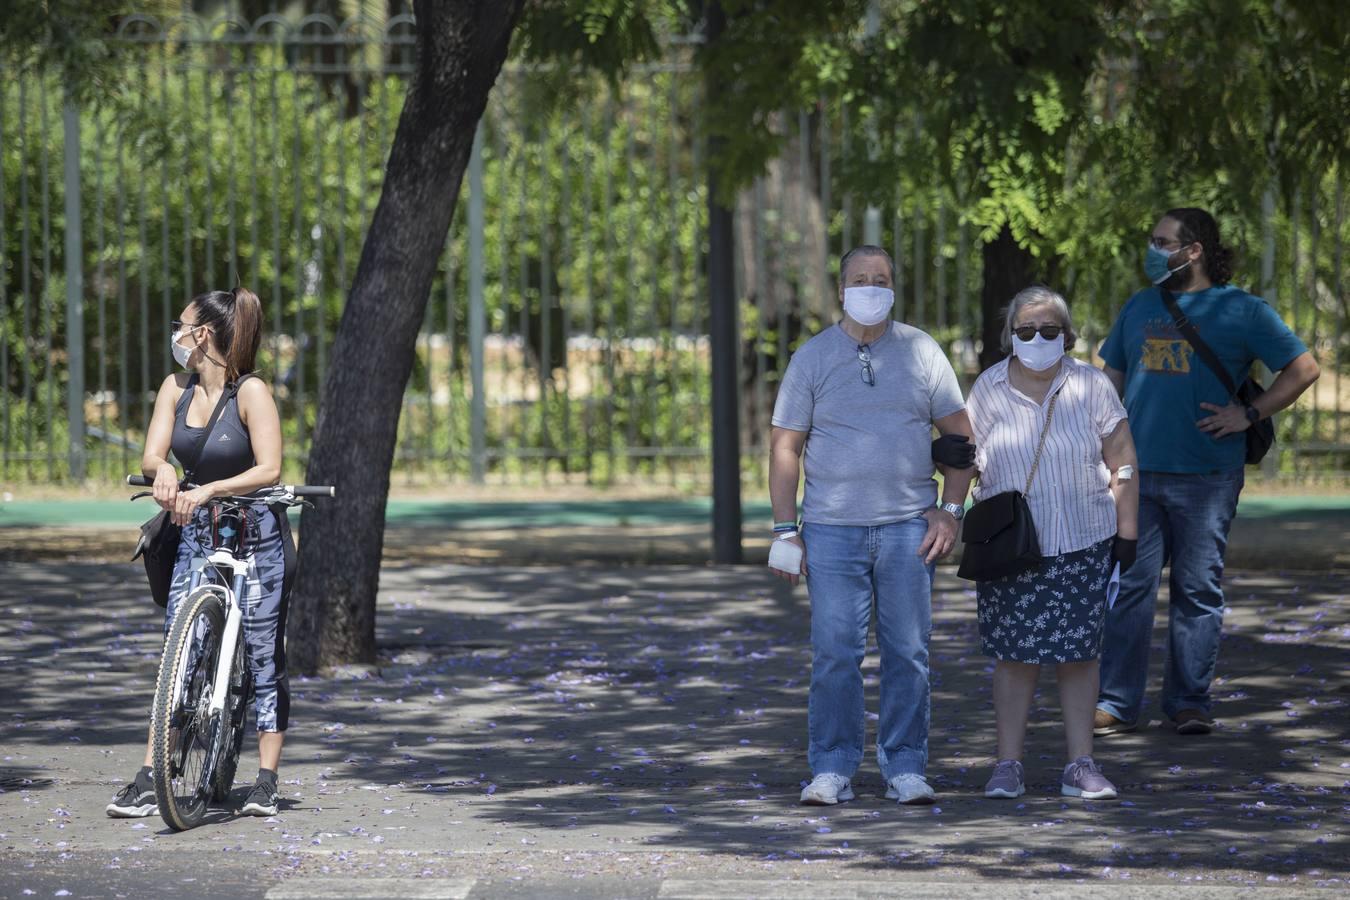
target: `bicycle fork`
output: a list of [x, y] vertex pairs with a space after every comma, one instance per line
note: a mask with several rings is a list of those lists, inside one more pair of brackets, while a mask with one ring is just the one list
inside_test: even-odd
[[[231, 669], [234, 663], [235, 652], [242, 632], [242, 606], [248, 561], [236, 559], [229, 550], [217, 550], [208, 557], [205, 563], [214, 566], [219, 570], [231, 571], [232, 590], [226, 598], [226, 618], [223, 630], [220, 653], [217, 661], [210, 702], [207, 712], [209, 716], [217, 716], [224, 710], [231, 681]], [[193, 589], [201, 580], [201, 571], [193, 573]]]

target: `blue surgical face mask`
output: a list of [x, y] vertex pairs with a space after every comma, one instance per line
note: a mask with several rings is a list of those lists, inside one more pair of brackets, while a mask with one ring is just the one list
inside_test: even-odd
[[1170, 268], [1169, 264], [1172, 256], [1183, 248], [1172, 251], [1168, 251], [1150, 245], [1147, 251], [1144, 268], [1146, 275], [1154, 285], [1160, 284], [1172, 276], [1190, 265], [1190, 260], [1188, 259], [1176, 268]]

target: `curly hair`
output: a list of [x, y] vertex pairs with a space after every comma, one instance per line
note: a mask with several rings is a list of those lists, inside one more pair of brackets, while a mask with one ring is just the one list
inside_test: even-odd
[[1210, 213], [1203, 209], [1186, 207], [1168, 210], [1164, 216], [1179, 222], [1178, 236], [1183, 245], [1199, 242], [1202, 246], [1201, 262], [1210, 281], [1217, 285], [1230, 283], [1233, 273], [1233, 251], [1222, 243], [1217, 223]]

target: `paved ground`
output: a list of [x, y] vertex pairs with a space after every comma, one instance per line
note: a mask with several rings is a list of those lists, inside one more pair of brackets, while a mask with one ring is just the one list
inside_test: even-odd
[[[1155, 720], [1137, 734], [1099, 743], [1097, 756], [1124, 793], [1119, 803], [1066, 802], [1056, 791], [1063, 754], [1053, 685], [1046, 679], [1034, 713], [1027, 758], [1030, 792], [1018, 801], [988, 801], [979, 794], [993, 753], [988, 665], [976, 650], [972, 596], [947, 568], [940, 572], [933, 640], [935, 673], [930, 773], [941, 794], [936, 808], [903, 808], [883, 800], [873, 760], [866, 761], [856, 802], [824, 811], [795, 805], [805, 764], [805, 695], [809, 664], [805, 594], [776, 584], [759, 568], [421, 565], [395, 541], [382, 579], [379, 672], [294, 682], [294, 719], [283, 772], [284, 810], [272, 820], [241, 819], [224, 811], [190, 834], [170, 834], [158, 820], [110, 821], [101, 808], [139, 762], [160, 631], [137, 570], [128, 564], [6, 562], [0, 566], [0, 895], [132, 895], [176, 889], [193, 896], [966, 897], [978, 894], [1131, 898], [1167, 885], [1184, 899], [1346, 888], [1350, 608], [1343, 577], [1238, 569], [1228, 578], [1233, 611], [1220, 662], [1220, 731], [1207, 738], [1180, 738]], [[875, 656], [869, 656], [869, 705], [875, 708]]]

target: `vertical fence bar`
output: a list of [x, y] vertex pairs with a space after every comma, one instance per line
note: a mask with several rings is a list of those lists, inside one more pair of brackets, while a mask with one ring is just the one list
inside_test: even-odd
[[[584, 332], [586, 337], [584, 364], [586, 391], [583, 410], [584, 460], [587, 485], [593, 484], [595, 475], [595, 390], [597, 382], [599, 345], [596, 325], [594, 279], [595, 266], [594, 245], [589, 227], [582, 227], [582, 236], [585, 273], [584, 280]], [[593, 179], [597, 156], [593, 107], [584, 110], [582, 119], [583, 147], [586, 155], [582, 162], [582, 222], [589, 222], [594, 218], [591, 214], [594, 206], [596, 185]]]
[[[1275, 269], [1276, 242], [1275, 233], [1276, 198], [1274, 184], [1270, 183], [1265, 189], [1262, 198], [1262, 252], [1261, 273], [1262, 297], [1273, 307], [1278, 308], [1276, 292]], [[1266, 456], [1261, 465], [1262, 477], [1267, 481], [1278, 475], [1278, 447], [1274, 447]]]
[[[1318, 266], [1321, 234], [1320, 223], [1320, 213], [1318, 201], [1319, 185], [1312, 185], [1309, 195], [1309, 223], [1310, 259], [1308, 279], [1308, 295], [1311, 317], [1309, 346], [1316, 357], [1319, 342], [1319, 317]], [[1314, 388], [1307, 393], [1311, 406], [1311, 428], [1307, 440], [1314, 445], [1320, 445], [1322, 439], [1321, 430], [1322, 418], [1319, 400], [1319, 392]], [[1319, 455], [1322, 450], [1318, 447]]]
[[936, 221], [932, 257], [935, 276], [935, 291], [937, 326], [938, 330], [946, 330], [948, 323], [947, 271], [945, 252], [946, 236], [946, 210], [944, 202], [938, 201], [935, 209]]
[[[0, 170], [0, 478], [8, 479], [10, 475], [12, 405], [9, 374], [9, 356], [8, 347], [11, 337], [9, 333], [8, 271], [9, 267], [6, 219], [5, 213], [8, 209], [7, 181]], [[6, 147], [9, 139], [6, 127], [8, 116], [8, 91], [0, 91], [0, 147]], [[0, 68], [0, 74], [9, 74]]]
[[[831, 165], [829, 139], [830, 132], [827, 126], [827, 108], [823, 96], [818, 103], [819, 113], [818, 131], [819, 153], [819, 179], [823, 226], [821, 241], [823, 251], [819, 262], [823, 281], [828, 289], [830, 282], [829, 276], [831, 265], [829, 233], [832, 217]], [[842, 273], [837, 274], [842, 279]]]
[[893, 311], [893, 316], [896, 321], [905, 322], [907, 309], [905, 290], [906, 281], [905, 272], [905, 260], [903, 252], [904, 222], [904, 217], [898, 202], [893, 219], [893, 257], [896, 273], [893, 289], [895, 300]]
[[[635, 295], [628, 293], [625, 297], [624, 322], [621, 341], [625, 395], [626, 438], [624, 458], [624, 474], [633, 474], [635, 459], [634, 452], [639, 446], [637, 414], [639, 403], [635, 389], [636, 374], [639, 370], [636, 359], [637, 345], [635, 338]], [[635, 111], [625, 104], [625, 151], [624, 204], [625, 218], [631, 232], [635, 233], [639, 211], [634, 181], [635, 127], [632, 121]], [[634, 260], [636, 240], [627, 240], [626, 244], [624, 285], [635, 284]]]
[[[20, 411], [23, 418], [24, 444], [24, 472], [29, 481], [33, 479], [33, 437], [35, 417], [33, 408], [35, 401], [32, 379], [32, 360], [26, 355], [32, 344], [33, 321], [32, 311], [34, 306], [32, 290], [32, 232], [30, 209], [29, 165], [25, 164], [20, 166], [21, 243], [21, 346], [26, 354], [21, 362], [22, 386]], [[19, 130], [22, 158], [26, 164], [31, 152], [31, 126], [28, 122], [28, 93], [27, 78], [21, 73], [19, 77]]]
[[43, 335], [44, 425], [46, 430], [45, 453], [48, 481], [55, 481], [55, 454], [56, 434], [54, 414], [55, 410], [55, 374], [53, 370], [54, 340], [53, 305], [51, 202], [51, 183], [49, 167], [51, 136], [49, 125], [48, 102], [45, 74], [39, 78], [40, 128], [41, 229], [42, 235], [42, 284], [39, 296]]
[[1343, 278], [1343, 252], [1345, 240], [1344, 227], [1344, 200], [1342, 168], [1339, 163], [1336, 167], [1335, 200], [1335, 246], [1333, 264], [1333, 281], [1338, 309], [1338, 324], [1332, 350], [1336, 404], [1333, 438], [1339, 450], [1342, 442], [1342, 418], [1346, 411], [1342, 407], [1343, 398], [1341, 381], [1343, 365], [1341, 357], [1341, 341], [1350, 326], [1345, 314], [1346, 306]]
[[484, 177], [482, 156], [485, 127], [480, 123], [474, 138], [469, 165], [470, 192], [468, 218], [468, 291], [469, 295], [468, 338], [470, 358], [471, 400], [470, 441], [471, 477], [474, 484], [484, 484], [486, 471], [484, 345], [486, 334], [485, 284], [484, 277]]
[[562, 236], [561, 255], [558, 263], [560, 323], [562, 329], [561, 344], [563, 356], [560, 362], [562, 370], [562, 428], [561, 467], [565, 483], [569, 482], [572, 469], [572, 387], [571, 346], [572, 324], [568, 302], [572, 296], [572, 270], [574, 256], [571, 177], [572, 171], [568, 141], [562, 141], [558, 148], [561, 192], [560, 201], [561, 212], [560, 225]]
[[80, 133], [79, 110], [69, 94], [63, 105], [65, 239], [66, 309], [66, 338], [68, 367], [67, 390], [69, 456], [70, 479], [78, 484], [86, 477], [84, 400], [85, 352], [83, 304], [84, 295], [80, 155]]
[[[110, 435], [108, 428], [107, 341], [106, 315], [107, 297], [105, 274], [105, 188], [103, 174], [105, 155], [105, 131], [103, 115], [97, 114], [95, 120], [95, 161], [94, 165], [95, 183], [95, 264], [94, 277], [97, 302], [98, 344], [98, 397], [99, 427], [102, 435], [99, 453], [103, 479], [108, 480], [111, 476], [108, 451]], [[4, 240], [0, 238], [0, 247]]]
[[[181, 169], [183, 184], [181, 196], [183, 210], [182, 259], [184, 274], [183, 291], [187, 297], [193, 296], [200, 290], [212, 290], [216, 286], [209, 284], [197, 285], [193, 279], [193, 253], [194, 249], [192, 184], [194, 167], [192, 147], [195, 142], [188, 126], [188, 140], [184, 142]], [[191, 122], [197, 115], [192, 99], [191, 57], [193, 44], [189, 43], [184, 46], [184, 57], [177, 69], [182, 85], [182, 113], [185, 122]], [[209, 221], [205, 227], [211, 228]]]
[[[606, 483], [612, 482], [615, 478], [616, 464], [614, 440], [615, 397], [615, 358], [614, 307], [613, 292], [606, 294], [604, 318], [605, 337], [603, 343], [605, 415], [604, 419], [605, 427]], [[613, 221], [614, 186], [613, 176], [614, 103], [611, 89], [607, 94], [604, 131], [604, 177], [601, 221], [609, 223]], [[604, 231], [603, 265], [606, 285], [614, 284], [614, 258], [613, 229], [607, 227]]]
[[118, 354], [119, 364], [118, 416], [119, 432], [123, 439], [121, 457], [122, 467], [125, 471], [130, 463], [129, 447], [126, 439], [130, 428], [129, 409], [131, 404], [129, 371], [128, 298], [126, 233], [128, 225], [127, 175], [125, 163], [126, 157], [123, 131], [119, 129], [116, 136], [117, 170], [118, 292]]
[[[1303, 329], [1300, 321], [1301, 269], [1301, 233], [1303, 221], [1303, 194], [1301, 188], [1295, 188], [1293, 199], [1293, 209], [1290, 217], [1291, 235], [1291, 250], [1288, 280], [1290, 294], [1291, 322], [1296, 332]], [[1297, 475], [1303, 461], [1302, 454], [1298, 452], [1300, 443], [1299, 434], [1303, 418], [1301, 404], [1295, 403], [1287, 409], [1288, 422], [1286, 432], [1292, 440], [1289, 457], [1294, 474]], [[1276, 446], [1271, 449], [1277, 453], [1281, 449]]]
[[[7, 182], [2, 169], [0, 169], [0, 478], [8, 479], [11, 450], [11, 395], [9, 379], [9, 344], [8, 249], [6, 215], [8, 209]], [[0, 147], [7, 147], [8, 91], [0, 91]], [[19, 214], [24, 216], [25, 210], [19, 209]], [[0, 68], [0, 74], [7, 74], [4, 70]]]
[[765, 380], [767, 371], [766, 334], [770, 301], [766, 268], [767, 260], [764, 207], [765, 203], [764, 177], [755, 180], [752, 190], [752, 247], [754, 274], [746, 288], [754, 296], [754, 367], [751, 397], [752, 405], [749, 426], [749, 446], [757, 460], [761, 432], [765, 431], [767, 398]]

